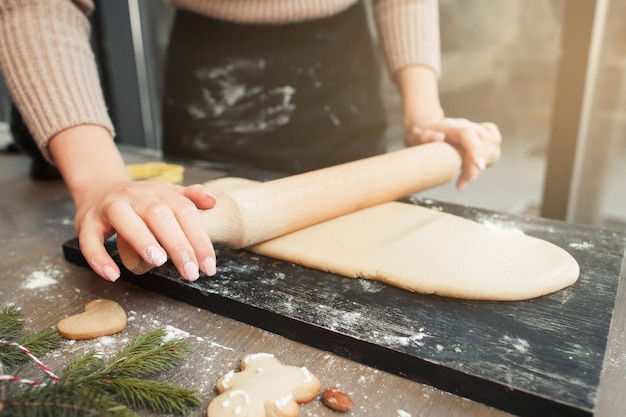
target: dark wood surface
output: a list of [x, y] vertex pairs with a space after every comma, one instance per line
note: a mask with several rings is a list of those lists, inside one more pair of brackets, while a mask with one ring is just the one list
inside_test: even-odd
[[[127, 330], [118, 335], [92, 341], [65, 343], [60, 351], [42, 359], [52, 367], [60, 367], [72, 356], [93, 348], [109, 354], [132, 337], [153, 328], [162, 327], [187, 339], [193, 348], [193, 355], [182, 368], [163, 377], [179, 383], [198, 388], [206, 404], [191, 415], [203, 415], [207, 403], [214, 395], [214, 383], [219, 376], [238, 366], [238, 361], [247, 353], [264, 351], [273, 353], [286, 363], [307, 366], [322, 379], [324, 386], [337, 385], [352, 395], [356, 405], [353, 415], [428, 416], [502, 416], [508, 413], [394, 374], [391, 364], [381, 370], [359, 363], [359, 357], [332, 353], [335, 348], [320, 349], [324, 342], [304, 344], [262, 329], [156, 293], [126, 282], [107, 283], [88, 269], [65, 261], [61, 245], [74, 237], [72, 204], [63, 183], [36, 183], [28, 178], [28, 159], [22, 156], [2, 155], [0, 169], [0, 228], [4, 256], [0, 262], [0, 304], [14, 303], [22, 308], [29, 330], [55, 325], [62, 317], [79, 312], [88, 301], [97, 298], [112, 298], [124, 306], [130, 318]], [[617, 291], [614, 314], [607, 341], [594, 414], [600, 416], [619, 415], [626, 407], [626, 401], [621, 392], [626, 380], [625, 288], [622, 282]], [[566, 319], [581, 322], [581, 331], [572, 337], [581, 339], [580, 346], [584, 346], [586, 320], [579, 318], [594, 315], [607, 306], [589, 306], [580, 316]], [[315, 401], [303, 407], [301, 416], [331, 416], [336, 414]], [[214, 171], [197, 169], [186, 170], [186, 182], [205, 181], [219, 174]], [[590, 241], [610, 232], [592, 228], [583, 228]], [[623, 254], [619, 259], [606, 260], [614, 269], [621, 266]], [[128, 155], [129, 162], [150, 158]], [[233, 279], [240, 275], [231, 266]], [[527, 219], [529, 228], [536, 224], [532, 219]], [[614, 290], [607, 288], [609, 300]]]

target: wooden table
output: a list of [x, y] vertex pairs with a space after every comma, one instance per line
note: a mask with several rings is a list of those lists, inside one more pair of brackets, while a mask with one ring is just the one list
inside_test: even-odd
[[[193, 356], [181, 367], [162, 377], [181, 385], [197, 388], [205, 404], [190, 415], [203, 416], [208, 402], [215, 396], [214, 385], [218, 377], [231, 370], [237, 370], [240, 359], [247, 353], [272, 352], [286, 364], [306, 366], [322, 380], [324, 386], [337, 385], [351, 395], [356, 405], [351, 415], [368, 416], [472, 416], [491, 417], [509, 415], [501, 411], [389, 373], [384, 372], [251, 326], [139, 288], [126, 282], [108, 283], [88, 269], [67, 262], [62, 255], [61, 244], [75, 236], [73, 222], [74, 209], [66, 187], [60, 182], [34, 182], [28, 177], [29, 159], [18, 155], [0, 155], [0, 239], [4, 255], [0, 263], [0, 305], [15, 304], [22, 308], [26, 323], [26, 329], [34, 331], [54, 325], [63, 317], [80, 312], [86, 303], [97, 298], [108, 298], [118, 301], [126, 310], [129, 317], [128, 328], [121, 334], [91, 341], [65, 342], [60, 350], [41, 359], [54, 369], [60, 369], [71, 358], [92, 349], [100, 350], [105, 356], [111, 354], [133, 337], [156, 328], [165, 328], [169, 333], [186, 338], [193, 350]], [[622, 392], [626, 382], [626, 286], [620, 283], [595, 416], [617, 416], [626, 409], [626, 399]], [[215, 171], [189, 167], [185, 174], [185, 183], [205, 181], [219, 174]], [[330, 416], [337, 415], [316, 400], [303, 406], [301, 416]], [[128, 151], [124, 154], [129, 162], [154, 160], [154, 155], [143, 155]]]

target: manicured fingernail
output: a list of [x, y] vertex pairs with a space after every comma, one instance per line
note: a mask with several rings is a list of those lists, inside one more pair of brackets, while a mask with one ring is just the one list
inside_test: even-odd
[[160, 266], [167, 262], [167, 254], [163, 250], [159, 248], [154, 246], [151, 246], [147, 248], [147, 255], [150, 261], [156, 266]]
[[486, 168], [486, 163], [484, 157], [480, 156], [476, 162], [477, 167], [482, 171], [484, 171]]
[[105, 265], [102, 269], [102, 271], [107, 280], [114, 282], [118, 279], [120, 275], [116, 272], [114, 268], [109, 265]]
[[183, 264], [183, 269], [188, 280], [193, 281], [194, 281], [199, 278], [199, 271], [198, 267], [195, 263], [191, 261], [188, 261]]
[[205, 258], [203, 262], [202, 263], [202, 268], [205, 273], [209, 276], [212, 276], [216, 274], [216, 259], [210, 256], [206, 258]]

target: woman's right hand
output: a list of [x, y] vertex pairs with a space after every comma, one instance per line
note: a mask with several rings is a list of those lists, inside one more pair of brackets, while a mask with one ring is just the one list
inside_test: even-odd
[[183, 278], [192, 281], [199, 277], [199, 269], [211, 276], [216, 273], [216, 262], [214, 249], [206, 232], [198, 209], [211, 209], [216, 203], [215, 197], [204, 190], [201, 184], [183, 187], [160, 181], [130, 181], [108, 185], [83, 198], [77, 208], [75, 227], [79, 240], [81, 251], [93, 269], [106, 279], [115, 280], [119, 275], [119, 270], [104, 248], [104, 241], [114, 233], [125, 240], [148, 265], [159, 266], [165, 263], [169, 257]]
[[62, 131], [50, 140], [49, 149], [66, 182], [76, 206], [75, 227], [82, 253], [94, 271], [107, 280], [114, 281], [120, 276], [120, 269], [107, 252], [104, 245], [106, 239], [117, 232], [149, 265], [160, 266], [170, 257], [183, 279], [194, 280], [198, 278], [200, 269], [208, 275], [215, 275], [215, 252], [209, 237], [206, 232], [198, 209], [210, 209], [216, 204], [215, 197], [204, 190], [202, 185], [180, 186], [161, 181], [132, 181], [129, 177], [123, 160], [108, 130], [96, 125], [81, 125]]

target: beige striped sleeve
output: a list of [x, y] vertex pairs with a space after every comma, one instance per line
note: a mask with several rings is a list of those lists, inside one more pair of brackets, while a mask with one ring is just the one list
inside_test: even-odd
[[292, 22], [299, 22], [332, 16], [348, 8], [360, 0], [235, 0], [167, 0], [171, 5], [211, 17], [239, 23], [249, 23], [276, 24]]
[[375, 0], [375, 16], [381, 45], [390, 73], [394, 74], [397, 70], [407, 65], [420, 64], [430, 66], [439, 76], [441, 72], [441, 61], [438, 0]]
[[70, 127], [83, 124], [94, 124], [103, 126], [113, 134], [114, 130], [105, 105], [94, 56], [89, 43], [90, 27], [85, 13], [92, 9], [90, 1], [85, 0], [73, 2], [69, 0], [0, 0], [0, 64], [13, 99], [35, 139], [47, 158], [51, 159], [47, 145], [52, 136]]

